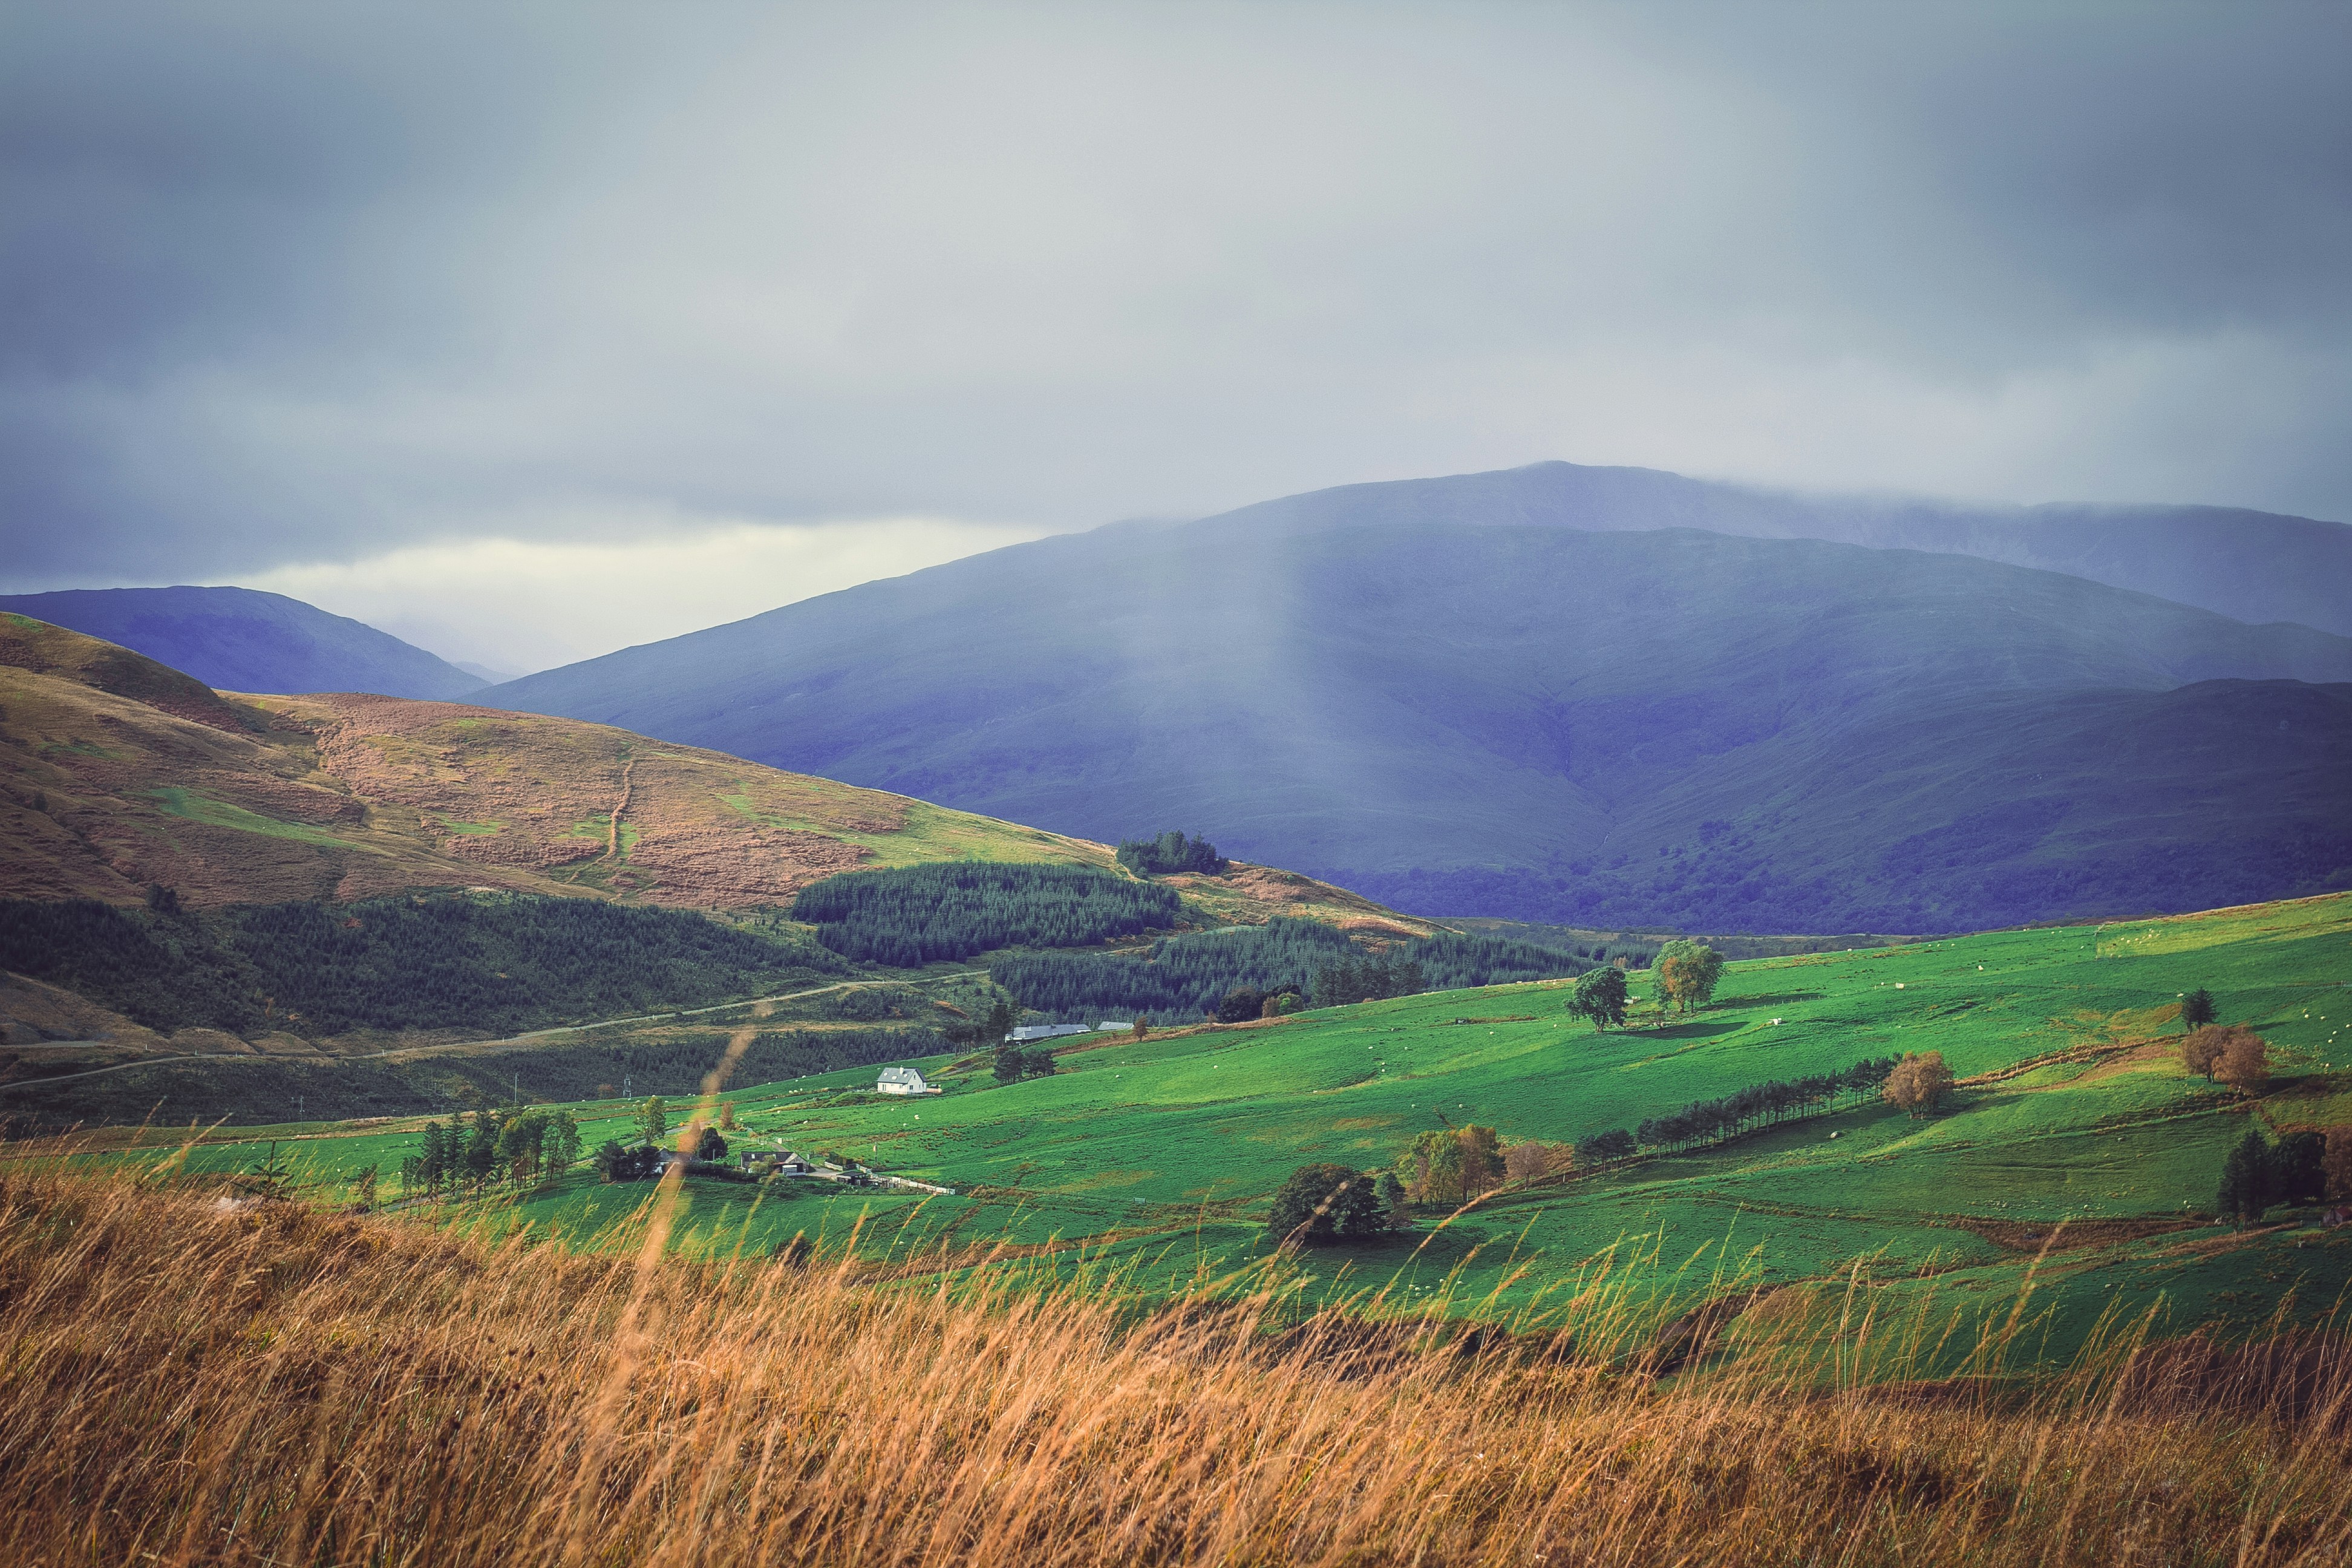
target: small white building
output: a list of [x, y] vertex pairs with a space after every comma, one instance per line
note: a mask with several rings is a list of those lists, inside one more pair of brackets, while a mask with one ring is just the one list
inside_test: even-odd
[[881, 1069], [876, 1089], [880, 1093], [905, 1096], [937, 1094], [943, 1092], [940, 1088], [929, 1084], [918, 1069], [906, 1067], [888, 1067]]

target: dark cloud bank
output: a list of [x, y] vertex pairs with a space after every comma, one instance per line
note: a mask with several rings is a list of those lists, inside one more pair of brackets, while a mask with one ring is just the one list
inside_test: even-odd
[[1073, 529], [1122, 514], [1192, 515], [1316, 485], [1575, 458], [1819, 488], [1893, 488], [2018, 500], [2209, 500], [2337, 519], [2352, 516], [2352, 343], [2343, 259], [2352, 237], [2352, 11], [2328, 6], [664, 8], [54, 5], [13, 7], [0, 29], [0, 511], [9, 589], [226, 576], [466, 536], [581, 539], [709, 518], [797, 521], [911, 513]]

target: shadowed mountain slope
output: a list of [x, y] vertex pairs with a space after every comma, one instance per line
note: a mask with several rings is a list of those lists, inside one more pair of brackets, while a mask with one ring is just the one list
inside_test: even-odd
[[130, 648], [221, 689], [271, 692], [366, 691], [407, 698], [448, 699], [480, 691], [488, 682], [381, 630], [286, 596], [238, 587], [181, 587], [78, 590], [0, 597], [0, 609], [26, 615]]
[[[1725, 930], [1940, 930], [2317, 890], [2352, 878], [2352, 793], [2341, 788], [2346, 704], [2311, 684], [2352, 681], [2352, 641], [2294, 625], [2259, 626], [2074, 577], [1949, 554], [1674, 530], [1613, 532], [1433, 521], [1318, 526], [1257, 510], [1188, 525], [1126, 525], [1014, 547], [507, 684], [492, 700], [604, 721], [1103, 838], [1183, 822], [1254, 858], [1276, 858], [1436, 913], [1505, 915], [1567, 923], [1661, 922]], [[1968, 835], [1987, 819], [2005, 824], [1982, 865], [1905, 854], [1922, 834]], [[2241, 743], [2247, 730], [2287, 738], [2275, 766]], [[2213, 680], [2242, 684], [2169, 706], [2147, 700]], [[2179, 875], [2218, 860], [2231, 868], [2226, 891]], [[2138, 723], [2163, 727], [2125, 759], [2115, 748]], [[1475, 494], [1444, 491], [1457, 514], [1477, 510]], [[1705, 859], [1710, 879], [1693, 879], [1677, 858]]]

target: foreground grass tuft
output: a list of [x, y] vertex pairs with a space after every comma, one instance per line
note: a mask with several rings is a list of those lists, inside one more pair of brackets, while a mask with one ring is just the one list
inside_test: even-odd
[[2352, 1552], [2347, 1356], [2318, 1337], [2242, 1353], [2113, 1342], [2074, 1374], [2034, 1384], [1857, 1383], [1835, 1369], [1872, 1360], [1866, 1290], [1809, 1310], [1758, 1312], [1665, 1378], [1590, 1324], [1539, 1341], [1465, 1338], [1460, 1327], [1322, 1316], [1268, 1333], [1276, 1300], [1137, 1310], [1011, 1282], [947, 1289], [772, 1258], [665, 1258], [670, 1194], [648, 1205], [635, 1261], [513, 1238], [487, 1246], [414, 1226], [97, 1180], [33, 1175], [0, 1185], [0, 1561], [32, 1563], [2326, 1563]]

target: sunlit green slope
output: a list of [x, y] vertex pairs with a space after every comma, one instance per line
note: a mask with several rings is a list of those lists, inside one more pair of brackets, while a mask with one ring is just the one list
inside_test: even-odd
[[[1611, 1249], [1648, 1254], [1692, 1292], [1735, 1275], [1775, 1285], [1864, 1276], [1901, 1292], [1930, 1283], [1949, 1302], [2006, 1303], [2046, 1243], [2040, 1284], [2069, 1343], [2105, 1308], [2168, 1302], [2176, 1328], [2212, 1319], [2250, 1325], [2293, 1289], [2305, 1309], [2331, 1302], [2352, 1265], [2352, 1240], [2304, 1225], [2246, 1239], [2205, 1223], [2223, 1152], [2254, 1116], [2273, 1130], [2352, 1121], [2352, 899], [2341, 896], [2130, 924], [2002, 932], [1902, 948], [1735, 963], [1714, 1005], [1689, 1020], [1601, 1035], [1562, 1016], [1563, 992], [1549, 984], [1420, 996], [1244, 1026], [1080, 1045], [1062, 1053], [1059, 1076], [1007, 1086], [942, 1060], [949, 1093], [911, 1102], [857, 1094], [864, 1073], [770, 1087], [733, 1097], [753, 1141], [841, 1151], [904, 1174], [954, 1186], [954, 1197], [835, 1191], [752, 1202], [755, 1189], [694, 1182], [686, 1229], [694, 1246], [765, 1247], [803, 1231], [878, 1255], [1010, 1242], [1131, 1265], [1143, 1285], [1242, 1265], [1265, 1253], [1256, 1221], [1272, 1189], [1301, 1162], [1382, 1166], [1420, 1130], [1477, 1121], [1516, 1140], [1574, 1141], [1756, 1081], [1841, 1068], [1861, 1058], [1939, 1049], [1963, 1079], [1944, 1113], [1917, 1120], [1876, 1104], [1793, 1123], [1706, 1152], [1663, 1156], [1494, 1196], [1442, 1226], [1435, 1213], [1401, 1239], [1314, 1255], [1308, 1269], [1343, 1286], [1381, 1284], [1497, 1312], [1525, 1310]], [[2214, 992], [2224, 1021], [2252, 1023], [2273, 1043], [2277, 1078], [2252, 1103], [2178, 1065], [2178, 994], [2200, 984]], [[554, 1194], [462, 1210], [590, 1233], [629, 1215], [646, 1191], [573, 1178]], [[320, 1177], [396, 1160], [413, 1132], [305, 1142], [299, 1151]], [[621, 1106], [591, 1106], [590, 1142], [621, 1127]], [[251, 1159], [249, 1147], [195, 1151], [198, 1165]]]

